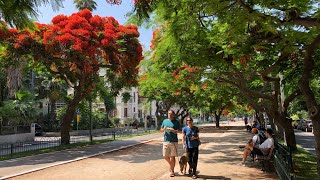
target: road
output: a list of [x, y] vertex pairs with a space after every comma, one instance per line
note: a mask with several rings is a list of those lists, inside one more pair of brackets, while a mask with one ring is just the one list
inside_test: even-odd
[[295, 135], [297, 144], [301, 146], [308, 151], [313, 154], [316, 155], [315, 146], [314, 134], [310, 132], [304, 132], [300, 130], [293, 130], [295, 131]]

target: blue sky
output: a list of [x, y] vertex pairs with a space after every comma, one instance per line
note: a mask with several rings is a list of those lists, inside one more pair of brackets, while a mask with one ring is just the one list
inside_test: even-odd
[[[126, 13], [132, 11], [133, 9], [133, 0], [123, 0], [121, 5], [111, 5], [105, 2], [105, 0], [96, 0], [97, 4], [97, 9], [93, 11], [94, 16], [95, 15], [104, 16], [113, 16], [120, 24], [124, 24], [127, 20]], [[51, 23], [51, 19], [55, 16], [59, 14], [71, 15], [73, 13], [78, 11], [73, 3], [73, 0], [65, 0], [63, 3], [63, 8], [60, 8], [59, 11], [53, 11], [51, 5], [43, 6], [39, 8], [39, 11], [38, 22], [43, 23]], [[142, 28], [139, 28], [140, 35], [139, 39], [141, 44], [143, 45], [144, 49], [149, 50], [150, 48], [151, 41], [152, 37], [152, 31], [151, 29], [147, 29], [140, 27]]]

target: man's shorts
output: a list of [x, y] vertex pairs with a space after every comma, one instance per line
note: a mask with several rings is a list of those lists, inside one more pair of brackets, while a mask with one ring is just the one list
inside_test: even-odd
[[163, 142], [163, 154], [164, 158], [166, 156], [173, 156], [177, 157], [178, 155], [177, 149], [178, 147], [178, 142]]
[[259, 149], [255, 147], [254, 147], [252, 151], [251, 152], [258, 155], [264, 155], [262, 151]]

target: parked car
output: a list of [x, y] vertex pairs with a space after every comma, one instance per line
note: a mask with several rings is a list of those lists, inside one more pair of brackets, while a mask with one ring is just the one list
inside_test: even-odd
[[312, 121], [310, 120], [306, 120], [304, 124], [303, 123], [303, 127], [302, 130], [306, 132], [310, 132], [309, 131], [311, 132], [313, 127]]
[[41, 126], [39, 124], [35, 124], [35, 136], [39, 136], [43, 135], [43, 130]]
[[297, 129], [307, 132], [312, 131], [313, 125], [311, 120], [301, 120], [298, 125], [297, 128]]
[[292, 127], [295, 129], [297, 129], [298, 125], [301, 120], [299, 119], [297, 120], [293, 120], [292, 123]]
[[196, 124], [199, 122], [199, 119], [193, 119], [193, 123]]
[[302, 119], [300, 120], [299, 121], [297, 127], [298, 130], [303, 130], [303, 127], [306, 125], [304, 125], [306, 122], [306, 120]]

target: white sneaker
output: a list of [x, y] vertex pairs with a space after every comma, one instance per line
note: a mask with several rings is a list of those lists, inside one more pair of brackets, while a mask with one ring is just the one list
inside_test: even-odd
[[245, 163], [241, 162], [237, 164], [240, 166], [245, 166]]

